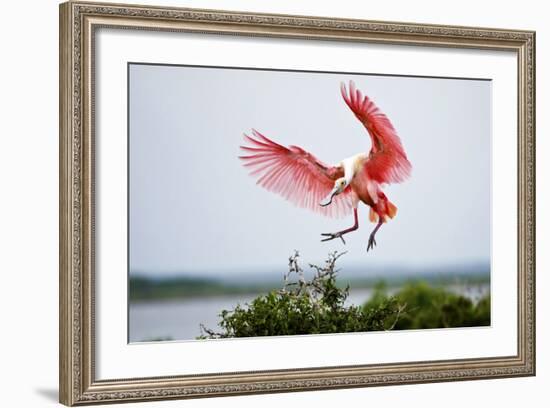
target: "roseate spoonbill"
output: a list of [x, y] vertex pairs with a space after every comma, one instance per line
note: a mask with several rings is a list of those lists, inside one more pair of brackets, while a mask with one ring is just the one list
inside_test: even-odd
[[327, 216], [341, 216], [349, 214], [353, 209], [354, 225], [346, 229], [333, 233], [323, 233], [321, 242], [340, 238], [345, 245], [344, 235], [358, 229], [357, 205], [361, 201], [370, 207], [369, 220], [376, 224], [368, 239], [367, 252], [376, 246], [375, 235], [384, 222], [395, 217], [398, 208], [389, 201], [382, 189], [385, 184], [403, 182], [410, 174], [411, 166], [396, 131], [388, 118], [374, 103], [370, 98], [356, 89], [354, 82], [350, 81], [348, 94], [345, 84], [341, 83], [341, 93], [345, 102], [370, 135], [372, 145], [369, 153], [359, 153], [331, 166], [325, 164], [310, 153], [297, 146], [284, 147], [253, 129], [252, 136], [243, 134], [248, 146], [239, 146], [247, 154], [239, 157], [257, 178], [257, 183], [268, 190], [279, 194], [296, 205], [315, 211]]

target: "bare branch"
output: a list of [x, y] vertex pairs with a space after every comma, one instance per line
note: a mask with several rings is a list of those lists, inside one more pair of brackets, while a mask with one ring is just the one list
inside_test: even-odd
[[386, 329], [387, 331], [392, 330], [393, 330], [395, 326], [400, 318], [401, 314], [406, 310], [406, 304], [402, 304], [404, 305], [398, 305], [398, 308], [395, 317], [394, 321], [390, 327]]

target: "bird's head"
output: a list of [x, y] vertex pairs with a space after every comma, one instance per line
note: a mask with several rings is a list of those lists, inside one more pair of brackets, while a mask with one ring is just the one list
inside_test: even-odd
[[331, 204], [333, 197], [343, 192], [347, 186], [349, 184], [348, 183], [345, 177], [341, 177], [335, 181], [333, 189], [330, 192], [320, 203], [321, 206], [326, 206], [330, 204]]

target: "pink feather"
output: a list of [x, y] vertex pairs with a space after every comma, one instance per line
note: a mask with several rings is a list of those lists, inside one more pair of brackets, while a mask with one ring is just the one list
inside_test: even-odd
[[341, 93], [344, 100], [348, 106], [367, 130], [371, 138], [372, 144], [368, 160], [365, 165], [365, 169], [370, 179], [380, 183], [398, 183], [403, 181], [409, 177], [412, 168], [395, 129], [388, 118], [374, 103], [368, 96], [363, 96], [359, 90], [356, 90], [354, 82], [350, 81], [348, 93], [344, 84], [341, 84]]
[[243, 162], [245, 166], [251, 169], [250, 175], [257, 177], [257, 183], [268, 190], [279, 194], [297, 206], [309, 209], [324, 215], [334, 217], [342, 217], [348, 215], [351, 211], [350, 189], [335, 197], [331, 205], [324, 207], [319, 205], [322, 199], [329, 194], [333, 187], [336, 179], [343, 176], [343, 170], [337, 167], [327, 166], [310, 153], [297, 146], [285, 147], [275, 142], [253, 129], [253, 137], [245, 134], [244, 137], [248, 144], [240, 147], [246, 154], [239, 157]]

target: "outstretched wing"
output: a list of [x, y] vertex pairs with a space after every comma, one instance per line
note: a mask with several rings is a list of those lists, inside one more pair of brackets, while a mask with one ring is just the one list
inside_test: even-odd
[[350, 189], [346, 190], [341, 194], [333, 198], [332, 204], [325, 207], [320, 206], [321, 200], [331, 192], [335, 180], [345, 175], [341, 167], [328, 166], [320, 161], [311, 154], [297, 146], [286, 147], [278, 144], [256, 131], [252, 130], [253, 136], [243, 135], [249, 146], [244, 145], [239, 147], [247, 154], [239, 157], [250, 170], [250, 174], [258, 178], [257, 183], [268, 190], [277, 193], [297, 206], [309, 209], [327, 216], [340, 217], [349, 214], [351, 209]]
[[361, 91], [357, 90], [353, 81], [350, 81], [349, 90], [349, 96], [344, 83], [341, 84], [341, 94], [348, 106], [367, 130], [371, 138], [372, 146], [365, 168], [369, 178], [380, 183], [396, 183], [404, 181], [410, 174], [411, 170], [411, 165], [407, 157], [396, 131], [388, 118], [374, 103], [367, 95], [363, 96]]

